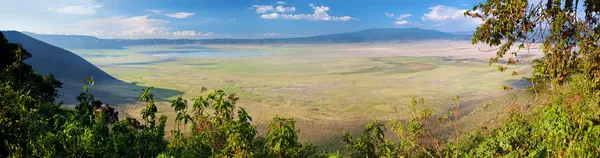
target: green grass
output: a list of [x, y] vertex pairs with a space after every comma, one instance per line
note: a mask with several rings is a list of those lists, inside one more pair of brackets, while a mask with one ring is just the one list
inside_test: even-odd
[[[83, 57], [115, 77], [128, 82], [136, 82], [141, 85], [182, 91], [184, 99], [191, 99], [200, 95], [200, 87], [206, 87], [210, 90], [222, 89], [229, 93], [236, 93], [240, 98], [239, 105], [245, 108], [256, 122], [262, 122], [277, 116], [291, 117], [301, 120], [346, 120], [350, 119], [365, 120], [376, 118], [385, 120], [395, 116], [408, 117], [409, 96], [425, 97], [428, 103], [439, 115], [448, 110], [454, 96], [460, 96], [462, 102], [466, 103], [493, 97], [504, 92], [499, 90], [500, 85], [517, 83], [520, 77], [496, 71], [496, 67], [483, 62], [460, 62], [448, 61], [441, 57], [399, 57], [395, 56], [381, 57], [347, 57], [342, 52], [320, 51], [320, 48], [335, 49], [335, 45], [326, 47], [318, 45], [311, 47], [238, 46], [219, 46], [212, 49], [224, 51], [265, 52], [274, 53], [269, 56], [241, 58], [160, 58], [134, 53], [138, 50], [171, 50], [175, 46], [155, 46], [130, 48], [125, 50], [73, 50], [78, 54], [86, 53]], [[159, 113], [174, 117], [168, 102], [159, 103]], [[129, 105], [127, 112], [132, 116], [138, 116], [142, 106]], [[175, 99], [177, 95], [162, 94], [160, 99]], [[109, 54], [114, 56], [94, 56], [93, 54]], [[519, 71], [524, 67], [512, 67]]]

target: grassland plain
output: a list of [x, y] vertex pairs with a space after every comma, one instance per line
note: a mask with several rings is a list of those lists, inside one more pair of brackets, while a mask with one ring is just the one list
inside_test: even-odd
[[[128, 48], [124, 50], [71, 50], [115, 77], [124, 81], [145, 86], [151, 86], [182, 91], [184, 98], [191, 99], [201, 94], [199, 89], [204, 86], [210, 89], [222, 89], [229, 93], [237, 93], [240, 98], [239, 105], [247, 109], [259, 128], [259, 133], [265, 133], [265, 123], [275, 116], [291, 117], [296, 119], [300, 137], [304, 142], [312, 142], [323, 148], [339, 149], [338, 137], [344, 131], [358, 132], [363, 124], [375, 118], [382, 120], [394, 118], [406, 118], [409, 114], [407, 110], [410, 95], [426, 98], [428, 103], [439, 114], [444, 113], [449, 109], [453, 96], [459, 96], [467, 112], [472, 111], [482, 104], [492, 104], [502, 106], [506, 101], [490, 103], [488, 99], [507, 94], [499, 89], [503, 84], [519, 83], [520, 76], [510, 76], [512, 71], [498, 72], [495, 66], [489, 66], [486, 60], [495, 54], [479, 51], [486, 46], [474, 46], [466, 41], [428, 41], [416, 43], [342, 44], [334, 45], [209, 45], [205, 46], [193, 45], [160, 45]], [[225, 52], [263, 52], [272, 54], [265, 56], [230, 58], [198, 57], [159, 57], [135, 52], [144, 51], [191, 51], [199, 49], [208, 49]], [[139, 118], [139, 111], [144, 107], [134, 104], [119, 105], [130, 116]], [[168, 102], [159, 102], [159, 113], [174, 118], [174, 113]], [[510, 69], [526, 73], [527, 65], [515, 65]], [[164, 94], [155, 94], [162, 99], [173, 99], [177, 97]], [[484, 120], [480, 115], [471, 115]]]

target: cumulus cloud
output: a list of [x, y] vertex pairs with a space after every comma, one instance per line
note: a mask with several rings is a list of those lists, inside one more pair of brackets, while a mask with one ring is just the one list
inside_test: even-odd
[[281, 5], [274, 7], [276, 6], [270, 5], [253, 5], [252, 8], [255, 9], [256, 12], [260, 14], [263, 14], [271, 12], [278, 12], [282, 13], [287, 12], [295, 12], [296, 8], [294, 7], [285, 7]]
[[408, 21], [397, 21], [393, 24], [397, 25], [401, 25], [408, 24]]
[[286, 12], [295, 12], [296, 8], [295, 10], [295, 7], [288, 7], [278, 6], [275, 8], [277, 12], [283, 12], [281, 13]]
[[117, 17], [97, 19], [86, 20], [76, 23], [77, 27], [86, 29], [91, 30], [91, 35], [97, 36], [108, 37], [144, 37], [169, 36], [169, 28], [164, 25], [170, 22], [169, 21], [157, 19], [152, 19], [147, 16], [137, 16], [125, 18]]
[[179, 13], [167, 14], [165, 15], [172, 18], [174, 18], [181, 19], [191, 17], [189, 16], [195, 15], [195, 13], [185, 12], [177, 12]]
[[203, 32], [198, 32], [191, 30], [182, 30], [184, 31], [179, 31], [171, 32], [172, 36], [177, 38], [182, 37], [188, 38], [193, 37], [211, 37], [215, 35], [213, 32], [201, 33]]
[[265, 32], [267, 33], [259, 34], [255, 34], [255, 36], [262, 37], [290, 37], [295, 35], [283, 33], [269, 32]]
[[428, 21], [442, 23], [447, 23], [452, 22], [466, 24], [474, 25], [478, 25], [482, 23], [482, 21], [477, 19], [469, 18], [471, 17], [466, 17], [463, 15], [466, 10], [467, 12], [467, 9], [461, 9], [453, 7], [440, 5], [436, 5], [438, 6], [431, 7], [429, 8], [430, 12], [426, 13], [425, 13], [421, 19], [424, 21]]
[[393, 13], [389, 13], [385, 12], [384, 14], [389, 17], [391, 17], [391, 18], [395, 16]]
[[261, 18], [266, 19], [275, 19], [279, 18], [279, 14], [277, 13], [271, 13], [269, 14], [264, 14], [260, 16]]
[[413, 15], [411, 14], [403, 14], [396, 17], [397, 20], [404, 20], [404, 19], [409, 17]]
[[61, 7], [48, 8], [47, 11], [51, 11], [64, 14], [68, 14], [87, 15], [92, 15], [97, 13], [96, 10], [97, 9], [102, 7], [102, 5], [71, 5], [67, 6]]
[[272, 33], [268, 32], [263, 34], [259, 34], [256, 36], [271, 36], [269, 37], [281, 36], [281, 34], [279, 33], [273, 33], [275, 32]]
[[196, 31], [186, 30], [182, 31], [180, 31], [172, 32], [172, 35], [175, 36], [196, 36]]
[[274, 7], [271, 5], [253, 5], [252, 7], [257, 10], [255, 11], [260, 14], [262, 14], [268, 12], [272, 12], [274, 11]]
[[277, 1], [276, 3], [282, 5], [286, 3], [283, 1]]
[[83, 34], [101, 37], [104, 38], [128, 38], [132, 39], [141, 38], [198, 38], [220, 36], [212, 32], [199, 32], [192, 30], [187, 30], [173, 31], [173, 28], [166, 26], [170, 22], [166, 20], [148, 18], [148, 16], [135, 16], [133, 17], [116, 17], [86, 20], [76, 23], [76, 26], [81, 30], [75, 30], [79, 32], [87, 32]]
[[423, 20], [438, 21], [456, 20], [457, 19], [464, 18], [464, 17], [463, 13], [467, 10], [465, 9], [459, 9], [452, 7], [451, 7], [439, 5], [437, 6], [431, 7], [429, 8], [430, 12], [424, 14], [422, 18]]
[[329, 7], [325, 6], [316, 6], [310, 5], [314, 10], [313, 14], [286, 14], [282, 12], [294, 12], [295, 8], [291, 7], [287, 7], [289, 10], [285, 11], [277, 9], [280, 7], [285, 8], [279, 5], [274, 11], [272, 6], [262, 6], [258, 7], [255, 4], [256, 12], [263, 15], [259, 16], [264, 19], [280, 19], [278, 18], [289, 20], [301, 20], [320, 21], [318, 20], [325, 21], [348, 21], [354, 19], [356, 19], [349, 16], [342, 16], [340, 17], [336, 16], [332, 16], [327, 13], [330, 9]]
[[395, 20], [394, 25], [398, 25], [413, 24], [413, 25], [417, 23], [413, 23], [406, 20], [405, 19], [412, 16], [412, 14], [403, 14], [396, 16], [396, 15], [392, 13], [386, 13], [388, 12], [384, 13], [387, 17], [394, 18], [395, 18], [396, 22]]
[[146, 10], [155, 14], [159, 14], [163, 12], [162, 10]]

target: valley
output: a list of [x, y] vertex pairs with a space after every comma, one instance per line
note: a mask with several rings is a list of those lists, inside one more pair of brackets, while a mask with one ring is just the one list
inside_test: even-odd
[[3, 2], [0, 6], [0, 90], [0, 157], [62, 157], [215, 158], [404, 158], [573, 157], [600, 157], [600, 0], [544, 0], [376, 1], [349, 0], [345, 1], [224, 0], [210, 1], [187, 0], [175, 1], [119, 0], [64, 0], [56, 1], [20, 0]]
[[[467, 41], [434, 40], [419, 42], [395, 43], [317, 44], [274, 45], [166, 45], [134, 46], [123, 49], [110, 50], [78, 49], [71, 50], [109, 74], [123, 81], [145, 87], [150, 86], [182, 92], [185, 99], [192, 99], [200, 95], [201, 87], [206, 87], [210, 90], [221, 89], [228, 93], [236, 93], [239, 97], [238, 105], [246, 109], [253, 118], [253, 123], [259, 127], [259, 134], [266, 132], [266, 123], [275, 116], [290, 117], [297, 121], [298, 133], [304, 142], [312, 142], [323, 148], [341, 149], [338, 142], [339, 134], [344, 131], [360, 132], [361, 125], [373, 120], [406, 119], [409, 115], [408, 109], [410, 96], [424, 97], [438, 115], [448, 112], [453, 96], [459, 96], [463, 107], [468, 111], [489, 99], [508, 94], [499, 88], [503, 85], [515, 85], [521, 82], [520, 76], [511, 76], [509, 72], [498, 72], [496, 66], [489, 66], [487, 60], [493, 53], [479, 51], [486, 46], [473, 46]], [[156, 97], [165, 100], [158, 103], [158, 115], [163, 114], [172, 118], [175, 114], [168, 101], [180, 96], [172, 93], [155, 93]], [[116, 106], [126, 112], [129, 116], [140, 119], [139, 111], [144, 108], [141, 104], [121, 103]], [[205, 56], [184, 55], [170, 56], [149, 54], [148, 51], [208, 54], [196, 52], [212, 52]], [[525, 65], [511, 66], [512, 70], [527, 73], [529, 67]], [[133, 89], [120, 89], [119, 94], [141, 93]], [[215, 52], [222, 54], [236, 54], [229, 56], [209, 56]], [[174, 122], [169, 122], [166, 129], [172, 129]]]

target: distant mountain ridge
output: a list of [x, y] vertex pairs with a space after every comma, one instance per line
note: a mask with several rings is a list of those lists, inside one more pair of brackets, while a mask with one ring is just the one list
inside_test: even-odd
[[471, 34], [462, 34], [442, 32], [433, 30], [429, 30], [414, 28], [384, 28], [382, 29], [370, 29], [354, 32], [331, 34], [307, 37], [285, 38], [248, 39], [230, 39], [226, 38], [212, 39], [102, 39], [91, 36], [75, 35], [57, 35], [37, 34], [29, 32], [23, 32], [27, 35], [50, 44], [67, 49], [121, 49], [128, 46], [166, 44], [321, 44], [344, 43], [357, 43], [380, 42], [399, 42], [421, 40], [470, 40]]

